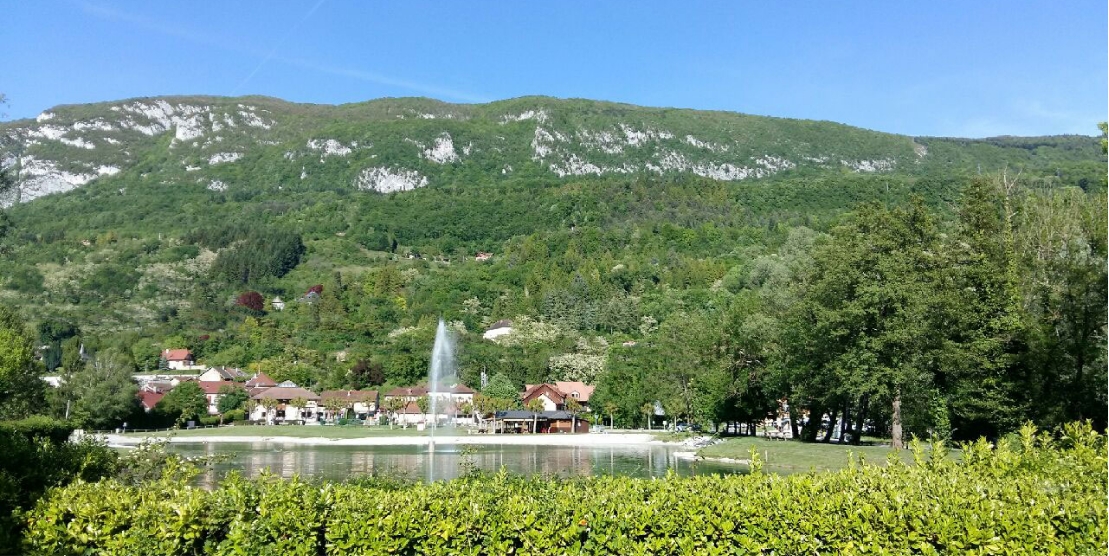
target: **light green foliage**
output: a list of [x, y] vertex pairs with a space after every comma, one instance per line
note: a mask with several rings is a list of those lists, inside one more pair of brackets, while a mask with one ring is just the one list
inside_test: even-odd
[[967, 447], [960, 462], [945, 456], [941, 445], [914, 448], [912, 465], [896, 459], [883, 467], [857, 463], [842, 471], [782, 476], [767, 473], [646, 480], [617, 477], [566, 479], [512, 478], [503, 473], [428, 484], [316, 484], [265, 477], [252, 482], [232, 477], [212, 492], [167, 480], [140, 488], [113, 481], [74, 485], [55, 491], [30, 513], [26, 542], [31, 553], [70, 554], [226, 554], [249, 553], [332, 554], [599, 554], [862, 553], [909, 554], [1098, 554], [1108, 530], [1103, 498], [1106, 484], [1105, 439], [1086, 426], [1071, 425], [1058, 442], [1027, 428], [1015, 444], [1004, 443], [993, 449], [984, 441]]
[[77, 371], [65, 377], [65, 382], [59, 392], [65, 401], [71, 402], [70, 418], [82, 426], [94, 430], [102, 430], [117, 427], [135, 410], [138, 404], [136, 397], [138, 388], [131, 376], [135, 370], [135, 365], [129, 354], [113, 350], [107, 350], [98, 353], [85, 365]]
[[485, 397], [499, 399], [517, 399], [519, 390], [513, 385], [509, 378], [503, 374], [498, 373], [491, 376], [482, 392]]
[[0, 419], [22, 418], [41, 411], [44, 400], [45, 384], [38, 376], [41, 367], [35, 362], [32, 341], [23, 325], [23, 321], [6, 306], [0, 305]]

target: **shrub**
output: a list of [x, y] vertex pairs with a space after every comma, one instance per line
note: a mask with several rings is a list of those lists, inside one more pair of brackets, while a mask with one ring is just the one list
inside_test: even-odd
[[0, 554], [6, 554], [15, 548], [21, 526], [13, 517], [16, 511], [29, 508], [50, 488], [66, 484], [75, 479], [97, 480], [115, 472], [118, 458], [115, 452], [91, 440], [72, 443], [67, 441], [74, 428], [70, 424], [43, 417], [32, 417], [18, 421], [0, 422]]
[[314, 484], [265, 476], [253, 482], [234, 476], [210, 492], [177, 480], [134, 487], [114, 480], [93, 484], [79, 483], [53, 492], [29, 514], [25, 548], [37, 554], [516, 554], [827, 554], [842, 553], [943, 554], [947, 553], [1090, 554], [1102, 552], [1107, 530], [1104, 495], [1107, 488], [1105, 439], [1087, 427], [1072, 426], [1057, 441], [1026, 428], [1018, 444], [992, 447], [983, 441], [966, 447], [961, 462], [947, 456], [939, 444], [929, 457], [919, 444], [914, 446], [915, 463], [908, 466], [895, 457], [884, 468], [858, 462], [843, 471], [782, 476], [762, 474], [755, 465], [752, 474], [647, 480], [619, 477], [568, 479], [515, 478], [502, 473], [428, 484], [360, 482], [356, 484]]

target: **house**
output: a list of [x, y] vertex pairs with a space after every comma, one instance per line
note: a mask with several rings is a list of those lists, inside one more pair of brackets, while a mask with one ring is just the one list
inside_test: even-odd
[[583, 411], [589, 411], [590, 398], [596, 387], [581, 382], [573, 381], [557, 381], [552, 384], [567, 398], [575, 399], [579, 404]]
[[523, 410], [496, 411], [495, 416], [497, 423], [496, 432], [532, 432], [533, 428], [535, 433], [589, 433], [589, 425], [588, 421], [565, 411], [550, 411], [534, 412]]
[[204, 392], [208, 403], [208, 413], [211, 415], [219, 415], [218, 405], [219, 400], [222, 396], [220, 390], [224, 388], [234, 388], [243, 389], [243, 386], [233, 381], [209, 381], [199, 380], [198, 384]]
[[201, 382], [234, 381], [242, 379], [246, 376], [240, 369], [221, 367], [210, 367], [203, 373], [198, 376], [197, 380]]
[[158, 402], [165, 396], [165, 392], [158, 392], [146, 390], [141, 390], [135, 394], [139, 400], [144, 412], [149, 413], [154, 409]]
[[257, 373], [245, 382], [245, 387], [249, 390], [265, 388], [269, 388], [277, 386], [276, 381], [264, 373]]
[[428, 421], [434, 419], [431, 414], [425, 414], [419, 410], [416, 401], [422, 397], [435, 400], [435, 413], [434, 420], [438, 421], [449, 420], [457, 424], [467, 424], [472, 422], [472, 416], [462, 413], [461, 408], [466, 404], [472, 404], [476, 391], [460, 384], [455, 384], [448, 386], [440, 386], [434, 391], [422, 386], [404, 387], [395, 388], [384, 395], [381, 402], [383, 407], [392, 399], [397, 398], [406, 402], [404, 409], [396, 413], [398, 422], [404, 423]]
[[[304, 421], [317, 417], [321, 397], [313, 392], [296, 386], [274, 386], [270, 387], [255, 388], [251, 393], [251, 400], [256, 403], [250, 415], [250, 420], [259, 421], [264, 420], [268, 422], [297, 421]], [[299, 399], [304, 400], [305, 404], [302, 408], [289, 403]], [[272, 411], [266, 408], [266, 404], [273, 404]]]
[[488, 261], [493, 257], [493, 253], [485, 252], [478, 252], [475, 256], [475, 260], [480, 262], [481, 261]]
[[321, 400], [319, 406], [326, 409], [329, 400], [336, 399], [343, 403], [344, 407], [352, 411], [355, 418], [364, 420], [370, 418], [377, 412], [378, 404], [379, 392], [375, 390], [331, 390], [322, 392], [320, 395]]
[[161, 354], [161, 358], [165, 363], [167, 369], [174, 370], [191, 370], [195, 369], [195, 360], [189, 349], [165, 349]]
[[397, 424], [408, 425], [414, 425], [420, 423], [425, 423], [431, 420], [431, 416], [425, 413], [419, 408], [419, 404], [415, 401], [410, 401], [402, 408], [395, 412], [395, 420]]
[[561, 411], [566, 409], [567, 400], [571, 399], [576, 400], [582, 411], [589, 411], [589, 401], [595, 388], [580, 382], [558, 381], [553, 383], [530, 385], [525, 385], [525, 390], [521, 395], [522, 403], [526, 405], [533, 400], [539, 400], [543, 405], [545, 411]]
[[536, 385], [526, 385], [525, 390], [521, 395], [522, 403], [526, 406], [534, 400], [540, 401], [545, 411], [555, 411], [563, 409], [565, 405], [565, 397], [553, 384], [540, 384]]
[[275, 296], [271, 302], [271, 306], [273, 310], [278, 311], [282, 311], [285, 307], [285, 303], [280, 296]]
[[512, 321], [507, 319], [502, 319], [493, 324], [489, 329], [484, 332], [483, 339], [489, 340], [493, 340], [498, 337], [513, 333]]

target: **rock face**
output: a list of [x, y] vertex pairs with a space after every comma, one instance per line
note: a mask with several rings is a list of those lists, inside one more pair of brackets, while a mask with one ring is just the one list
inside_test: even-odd
[[[645, 108], [608, 103], [531, 97], [480, 105], [452, 105], [424, 99], [387, 99], [343, 106], [298, 105], [268, 98], [166, 97], [53, 108], [34, 118], [0, 125], [5, 151], [0, 161], [18, 174], [18, 191], [3, 203], [21, 202], [81, 187], [93, 181], [151, 179], [171, 186], [202, 187], [220, 193], [241, 187], [242, 174], [262, 170], [281, 178], [272, 186], [281, 188], [296, 182], [308, 187], [346, 187], [385, 194], [402, 192], [457, 178], [458, 172], [469, 167], [491, 179], [514, 178], [557, 179], [581, 176], [690, 174], [724, 182], [766, 178], [786, 171], [912, 172], [937, 158], [923, 141], [829, 123], [748, 116], [734, 113]], [[170, 162], [159, 165], [143, 164], [151, 159]]]

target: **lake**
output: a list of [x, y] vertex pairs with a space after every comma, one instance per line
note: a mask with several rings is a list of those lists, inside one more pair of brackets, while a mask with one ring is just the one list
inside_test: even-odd
[[435, 452], [429, 452], [426, 446], [318, 446], [269, 442], [238, 443], [172, 444], [167, 449], [184, 456], [224, 456], [226, 460], [216, 464], [213, 471], [201, 479], [208, 484], [234, 469], [254, 478], [265, 470], [286, 478], [294, 476], [341, 480], [354, 476], [384, 475], [426, 480], [430, 477], [435, 480], [456, 478], [472, 467], [494, 473], [503, 467], [512, 474], [564, 476], [620, 475], [646, 478], [664, 476], [672, 468], [677, 475], [745, 473], [747, 467], [713, 462], [694, 462], [677, 458], [674, 453], [683, 449], [669, 446], [555, 446], [501, 445], [436, 446]]

